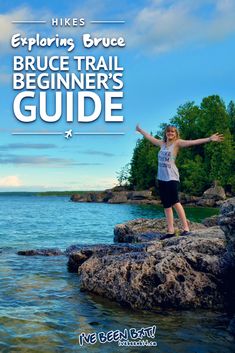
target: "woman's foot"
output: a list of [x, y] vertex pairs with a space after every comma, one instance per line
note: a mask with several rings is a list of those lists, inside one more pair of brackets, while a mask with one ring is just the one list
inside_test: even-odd
[[181, 236], [188, 236], [192, 234], [189, 230], [185, 230], [181, 232], [180, 235]]
[[161, 235], [160, 240], [162, 240], [174, 237], [176, 234], [174, 233], [169, 233]]

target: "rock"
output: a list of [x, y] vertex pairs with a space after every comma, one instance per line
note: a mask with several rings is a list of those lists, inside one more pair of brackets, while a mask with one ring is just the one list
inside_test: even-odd
[[152, 196], [152, 190], [136, 191], [129, 191], [122, 187], [114, 187], [116, 188], [106, 190], [101, 192], [85, 192], [80, 194], [78, 193], [71, 196], [70, 200], [74, 202], [106, 202], [114, 204], [123, 203], [151, 203], [153, 200], [153, 204], [159, 204], [161, 201], [154, 200]]
[[65, 254], [60, 249], [54, 248], [51, 248], [47, 249], [42, 249], [22, 250], [17, 252], [18, 255], [30, 256], [34, 256], [38, 255], [43, 256], [56, 256]]
[[184, 193], [180, 192], [179, 194], [180, 202], [183, 204], [188, 204], [195, 205], [200, 199], [200, 197], [189, 195], [188, 195]]
[[[89, 246], [82, 249], [80, 245], [71, 247], [65, 251], [69, 256], [69, 266], [72, 271], [78, 271], [80, 278], [81, 289], [98, 294], [133, 308], [144, 309], [151, 309], [159, 307], [183, 309], [194, 308], [228, 309], [234, 314], [235, 306], [234, 300], [235, 294], [234, 276], [235, 268], [235, 219], [235, 198], [226, 201], [222, 206], [219, 221], [220, 226], [213, 226], [207, 227], [199, 224], [191, 223], [192, 235], [183, 237], [175, 236], [169, 239], [159, 240], [159, 234], [166, 231], [166, 224], [165, 219], [137, 219], [115, 227], [115, 241], [126, 242], [122, 244]], [[231, 331], [234, 325], [231, 321]]]
[[[159, 239], [159, 235], [162, 233], [167, 233], [167, 225], [165, 219], [147, 219], [139, 218], [141, 219], [136, 219], [128, 222], [124, 224], [119, 224], [115, 226], [114, 231], [114, 242], [124, 243], [128, 242], [129, 243], [134, 243], [144, 241], [146, 241], [147, 234], [149, 234], [149, 239], [153, 240], [154, 238]], [[189, 222], [190, 230], [200, 229], [204, 229], [206, 227], [199, 223]], [[179, 220], [175, 220], [176, 228], [181, 228], [181, 224]]]
[[74, 245], [66, 249], [66, 255], [69, 256], [68, 265], [67, 263], [69, 272], [78, 272], [78, 268], [87, 260], [93, 255], [98, 256], [112, 255], [121, 253], [125, 253], [133, 251], [138, 252], [143, 251], [144, 245], [140, 244], [136, 245], [128, 244], [110, 245], [99, 244], [95, 245]]
[[128, 202], [128, 204], [138, 204], [142, 205], [140, 204], [147, 205], [160, 205], [161, 203], [161, 201], [159, 200], [154, 199], [150, 200], [142, 199], [144, 200], [135, 200], [129, 199]]
[[219, 207], [223, 205], [224, 201], [222, 200], [218, 201], [216, 201], [216, 207]]
[[228, 328], [229, 333], [231, 333], [234, 337], [235, 335], [235, 315], [232, 320], [230, 322]]
[[198, 206], [205, 207], [215, 207], [216, 205], [216, 200], [212, 199], [201, 198], [197, 203]]
[[222, 203], [225, 199], [226, 201], [226, 195], [224, 189], [215, 182], [215, 185], [204, 192], [202, 198], [200, 198], [196, 204], [199, 206], [206, 207], [216, 207], [220, 205], [222, 200]]
[[232, 250], [235, 257], [235, 197], [229, 199], [221, 205], [219, 220], [219, 224], [224, 232], [227, 239], [230, 247], [231, 247], [231, 252]]
[[[206, 229], [196, 232], [196, 236], [184, 237], [175, 237], [159, 242], [145, 243], [142, 251], [133, 251], [117, 253], [101, 254], [97, 253], [93, 255], [79, 267], [79, 273], [81, 277], [81, 289], [93, 292], [134, 308], [147, 309], [158, 307], [172, 307], [180, 309], [192, 308], [222, 308], [226, 306], [227, 300], [223, 288], [224, 275], [227, 271], [228, 263], [226, 256], [226, 243], [225, 238], [222, 234], [206, 237]], [[204, 233], [201, 237], [200, 232]]]
[[235, 266], [235, 197], [233, 197], [224, 202], [220, 210], [219, 224], [223, 231], [224, 231], [227, 242], [227, 249], [229, 253], [230, 261], [230, 265], [229, 270], [227, 274], [227, 281], [229, 284], [227, 289], [229, 296], [233, 299], [230, 304], [230, 311], [235, 312], [235, 304], [234, 300], [235, 296], [235, 284], [234, 280]]
[[70, 200], [74, 202], [86, 202], [86, 194], [75, 194], [71, 195], [71, 196]]
[[203, 199], [212, 199], [216, 201], [222, 200], [226, 200], [226, 195], [224, 190], [223, 187], [216, 185], [206, 190], [203, 194]]
[[121, 203], [127, 203], [128, 199], [128, 192], [124, 191], [121, 192], [115, 193], [114, 192], [112, 197], [108, 199], [108, 203], [120, 204]]
[[[112, 189], [108, 189], [104, 191], [98, 192], [86, 192], [74, 194], [71, 196], [70, 200], [76, 202], [107, 202], [113, 204], [120, 203], [143, 204], [150, 204], [157, 205], [161, 203], [154, 193], [154, 189], [149, 190], [133, 191], [128, 190], [126, 187], [119, 187], [119, 186]], [[216, 185], [216, 186], [205, 191], [202, 198], [195, 196], [180, 193], [180, 199], [183, 204], [203, 206], [204, 207], [212, 207], [219, 206], [223, 201], [226, 197], [223, 188]]]
[[70, 199], [71, 201], [76, 202], [107, 202], [107, 201], [112, 195], [107, 192], [84, 192], [86, 193], [77, 194], [73, 194]]
[[218, 225], [219, 215], [215, 215], [204, 219], [202, 222], [202, 224], [206, 226], [207, 227], [217, 226]]
[[152, 191], [148, 190], [143, 190], [145, 191], [135, 191], [129, 192], [129, 196], [128, 198], [132, 200], [142, 200], [151, 199], [152, 197]]

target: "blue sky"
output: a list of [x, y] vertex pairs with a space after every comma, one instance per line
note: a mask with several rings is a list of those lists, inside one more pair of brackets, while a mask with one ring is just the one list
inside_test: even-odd
[[[234, 99], [235, 45], [235, 0], [207, 0], [201, 1], [179, 0], [119, 1], [103, 0], [101, 4], [94, 0], [80, 1], [27, 1], [0, 4], [0, 34], [1, 66], [0, 77], [1, 93], [0, 114], [1, 118], [0, 133], [1, 138], [0, 145], [0, 191], [43, 190], [95, 190], [109, 188], [116, 184], [116, 174], [131, 158], [134, 147], [139, 136], [135, 132], [135, 125], [139, 122], [142, 127], [148, 131], [157, 132], [160, 123], [168, 121], [176, 112], [178, 106], [189, 101], [194, 101], [199, 104], [202, 98], [214, 94], [219, 94], [227, 104]], [[16, 94], [12, 89], [12, 55], [26, 55], [25, 49], [17, 50], [10, 47], [10, 38], [15, 33], [21, 33], [30, 36], [37, 32], [52, 38], [57, 32], [61, 36], [72, 37], [79, 41], [83, 32], [99, 36], [124, 36], [127, 47], [110, 49], [99, 48], [89, 49], [78, 48], [78, 55], [118, 55], [124, 69], [124, 87], [123, 114], [125, 118], [123, 123], [105, 123], [101, 116], [96, 122], [84, 124], [76, 122], [68, 125], [64, 117], [57, 123], [47, 125], [38, 118], [36, 123], [26, 124], [17, 121], [12, 110], [13, 101]], [[11, 133], [19, 130], [30, 131], [64, 131], [69, 127], [75, 131], [124, 132], [119, 136], [75, 136], [67, 141], [63, 135], [55, 136], [16, 136]], [[85, 18], [86, 24], [84, 28], [66, 29], [54, 29], [49, 24], [41, 25], [11, 24], [15, 20], [49, 20], [53, 17], [70, 17]], [[49, 48], [32, 51], [33, 55], [67, 55], [65, 51]], [[124, 20], [126, 24], [106, 25], [90, 25], [91, 20]]]

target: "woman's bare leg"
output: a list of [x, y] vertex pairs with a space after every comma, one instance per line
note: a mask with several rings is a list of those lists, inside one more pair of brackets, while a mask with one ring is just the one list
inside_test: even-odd
[[165, 208], [164, 210], [166, 218], [168, 230], [168, 233], [173, 234], [174, 232], [174, 220], [172, 207], [168, 208]]
[[189, 231], [189, 228], [187, 220], [184, 209], [180, 202], [177, 203], [173, 205], [173, 206], [176, 211], [181, 222], [183, 227], [183, 230], [188, 231]]

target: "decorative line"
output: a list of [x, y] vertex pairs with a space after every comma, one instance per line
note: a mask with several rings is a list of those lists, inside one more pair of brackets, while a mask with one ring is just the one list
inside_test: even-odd
[[13, 24], [43, 24], [47, 23], [47, 21], [37, 20], [23, 20], [21, 21], [12, 21]]
[[[64, 133], [62, 132], [12, 132], [12, 135], [64, 135]], [[74, 132], [73, 135], [123, 135], [126, 133], [120, 132]]]
[[13, 132], [12, 135], [63, 135], [63, 133], [61, 132]]
[[120, 132], [80, 132], [76, 133], [75, 131], [74, 135], [124, 135], [124, 133]]
[[90, 23], [95, 24], [123, 24], [126, 22], [124, 21], [107, 20], [93, 20], [95, 21], [90, 21]]

